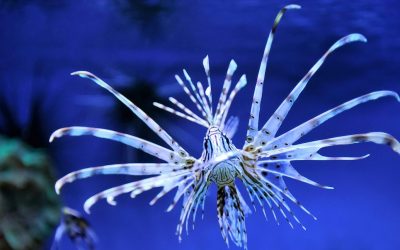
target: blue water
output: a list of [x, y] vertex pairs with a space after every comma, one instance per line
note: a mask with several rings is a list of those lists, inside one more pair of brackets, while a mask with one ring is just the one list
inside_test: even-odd
[[[46, 142], [51, 132], [61, 127], [76, 125], [107, 128], [146, 137], [150, 132], [139, 125], [139, 119], [117, 116], [118, 110], [126, 109], [104, 91], [87, 80], [69, 76], [70, 71], [88, 70], [100, 76], [117, 89], [133, 88], [137, 79], [144, 79], [151, 83], [155, 93], [162, 98], [174, 95], [187, 104], [188, 100], [174, 80], [174, 75], [185, 67], [194, 79], [205, 82], [201, 61], [205, 55], [209, 54], [214, 90], [221, 87], [229, 60], [233, 58], [239, 66], [234, 80], [239, 79], [239, 74], [246, 73], [249, 84], [237, 97], [230, 114], [241, 117], [240, 129], [233, 142], [240, 148], [243, 143], [257, 71], [267, 36], [276, 14], [289, 1], [144, 1], [145, 5], [128, 5], [124, 0], [78, 1], [58, 1], [57, 5], [44, 1], [28, 4], [23, 1], [2, 1], [0, 6], [0, 133], [21, 137], [35, 146], [48, 147], [54, 159], [58, 177], [81, 168], [114, 163], [149, 160], [142, 155], [116, 143], [87, 137], [61, 139], [50, 145]], [[355, 43], [344, 47], [332, 54], [304, 91], [283, 125], [282, 132], [314, 116], [347, 100], [372, 91], [386, 89], [400, 92], [400, 19], [398, 15], [399, 4], [395, 1], [367, 1], [326, 0], [292, 2], [303, 5], [303, 10], [287, 12], [280, 25], [272, 48], [263, 96], [261, 121], [265, 121], [295, 85], [331, 44], [344, 35], [355, 32], [365, 34], [369, 43]], [[314, 221], [298, 209], [294, 209], [308, 230], [304, 231], [298, 227], [293, 230], [282, 220], [278, 227], [270, 215], [267, 223], [259, 210], [247, 218], [249, 249], [400, 249], [399, 225], [400, 189], [400, 157], [387, 147], [373, 144], [352, 145], [321, 151], [330, 155], [358, 156], [371, 153], [368, 159], [349, 162], [295, 162], [294, 166], [304, 175], [323, 184], [334, 186], [335, 190], [322, 190], [289, 180], [288, 185], [294, 195], [319, 218]], [[170, 213], [164, 212], [173, 196], [168, 196], [151, 208], [148, 204], [157, 191], [150, 191], [132, 200], [128, 194], [117, 199], [118, 206], [112, 207], [102, 201], [93, 207], [91, 216], [87, 216], [99, 238], [98, 249], [226, 249], [217, 224], [215, 189], [211, 189], [207, 202], [205, 220], [197, 222], [195, 230], [179, 244], [174, 234], [179, 215], [179, 209]], [[400, 104], [389, 97], [362, 105], [331, 120], [308, 135], [302, 141], [313, 140], [361, 132], [385, 131], [400, 139]], [[79, 210], [87, 197], [106, 188], [132, 181], [131, 177], [93, 177], [67, 186], [61, 192], [65, 204]], [[190, 152], [196, 157], [200, 156], [204, 129], [175, 117], [156, 113], [156, 119]], [[141, 97], [140, 102], [133, 100], [139, 107], [152, 102], [145, 93], [133, 93]], [[63, 249], [74, 249], [66, 239]]]

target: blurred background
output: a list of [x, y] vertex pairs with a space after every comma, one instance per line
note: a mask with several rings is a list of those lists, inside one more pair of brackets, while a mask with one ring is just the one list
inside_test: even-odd
[[[94, 206], [91, 215], [84, 214], [81, 207], [86, 198], [104, 189], [135, 180], [131, 177], [117, 176], [98, 176], [65, 186], [60, 197], [54, 196], [53, 185], [56, 179], [74, 170], [105, 164], [148, 161], [152, 158], [117, 143], [90, 137], [66, 137], [49, 144], [48, 139], [53, 130], [73, 125], [106, 128], [132, 134], [156, 142], [161, 142], [133, 114], [107, 92], [90, 81], [69, 75], [72, 71], [85, 70], [93, 72], [129, 98], [157, 121], [193, 156], [200, 157], [205, 129], [152, 107], [152, 101], [166, 102], [168, 96], [173, 96], [192, 107], [173, 77], [185, 67], [193, 79], [205, 82], [201, 59], [209, 54], [214, 90], [218, 96], [230, 58], [236, 60], [238, 68], [234, 81], [243, 73], [247, 73], [248, 85], [236, 98], [230, 113], [240, 117], [239, 131], [233, 139], [237, 147], [242, 147], [257, 73], [267, 36], [277, 12], [286, 4], [295, 3], [302, 5], [302, 11], [288, 11], [280, 23], [270, 56], [262, 105], [261, 122], [265, 121], [274, 110], [331, 44], [344, 35], [355, 32], [365, 34], [369, 43], [353, 43], [341, 48], [331, 55], [309, 84], [286, 119], [281, 133], [322, 112], [355, 97], [377, 90], [400, 90], [400, 21], [397, 1], [353, 1], [341, 0], [299, 1], [266, 1], [262, 0], [218, 1], [141, 0], [56, 1], [0, 0], [0, 135], [0, 249], [49, 249], [58, 220], [61, 206], [68, 206], [82, 212], [99, 238], [96, 249], [227, 249], [220, 234], [216, 214], [216, 194], [213, 188], [208, 196], [205, 219], [197, 222], [196, 229], [179, 244], [175, 231], [180, 211], [164, 212], [173, 196], [165, 197], [152, 207], [148, 204], [158, 190], [150, 191], [133, 200], [127, 194], [118, 198], [118, 206], [113, 207], [102, 201]], [[250, 249], [400, 249], [399, 224], [400, 158], [389, 147], [372, 144], [359, 144], [323, 150], [324, 154], [354, 156], [372, 153], [368, 159], [349, 162], [295, 162], [294, 166], [304, 175], [323, 184], [334, 186], [335, 190], [322, 190], [289, 180], [288, 185], [294, 195], [319, 218], [316, 222], [293, 206], [308, 231], [296, 227], [293, 231], [283, 220], [279, 227], [271, 220], [266, 222], [259, 210], [246, 219]], [[385, 131], [400, 139], [400, 104], [390, 97], [361, 105], [329, 121], [301, 140], [306, 141], [362, 132]], [[77, 249], [68, 238], [64, 237], [60, 249]]]

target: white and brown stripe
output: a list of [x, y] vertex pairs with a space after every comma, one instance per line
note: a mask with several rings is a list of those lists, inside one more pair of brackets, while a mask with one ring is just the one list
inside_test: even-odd
[[264, 51], [259, 70], [256, 84], [254, 92], [250, 115], [247, 132], [246, 141], [248, 143], [252, 143], [256, 134], [258, 131], [258, 127], [260, 107], [261, 100], [262, 98], [263, 86], [269, 55], [275, 32], [282, 17], [286, 10], [295, 9], [300, 9], [300, 5], [288, 5], [282, 8], [276, 17], [272, 28], [269, 35]]

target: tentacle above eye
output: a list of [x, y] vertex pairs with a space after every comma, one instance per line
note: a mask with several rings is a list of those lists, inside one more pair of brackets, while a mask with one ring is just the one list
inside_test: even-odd
[[265, 142], [269, 141], [275, 136], [283, 121], [286, 117], [292, 106], [306, 86], [309, 81], [321, 66], [329, 55], [338, 48], [346, 44], [357, 41], [362, 42], [366, 42], [366, 39], [363, 35], [354, 33], [346, 36], [340, 39], [334, 43], [314, 65], [304, 77], [300, 81], [287, 97], [281, 104], [274, 113], [264, 125], [261, 130], [257, 134], [257, 140], [256, 144], [258, 145], [264, 141]]

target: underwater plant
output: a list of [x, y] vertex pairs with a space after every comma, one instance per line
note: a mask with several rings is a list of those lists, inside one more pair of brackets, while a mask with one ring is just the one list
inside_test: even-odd
[[18, 139], [11, 139], [0, 135], [0, 249], [5, 250], [13, 250], [40, 249], [47, 238], [49, 237], [56, 226], [60, 216], [60, 199], [54, 191], [53, 186], [55, 179], [50, 158], [46, 151], [34, 148]]
[[58, 180], [55, 186], [57, 193], [67, 183], [97, 175], [119, 174], [149, 177], [105, 190], [87, 199], [84, 205], [85, 212], [89, 213], [92, 206], [101, 199], [106, 199], [109, 204], [116, 205], [115, 197], [127, 193], [133, 198], [145, 191], [155, 188], [163, 188], [150, 203], [152, 205], [163, 196], [176, 188], [176, 192], [172, 202], [166, 211], [171, 211], [181, 198], [183, 204], [177, 228], [177, 233], [180, 241], [183, 228], [187, 231], [190, 217], [193, 225], [199, 208], [204, 212], [205, 197], [211, 184], [215, 183], [217, 187], [217, 215], [222, 237], [229, 247], [229, 238], [238, 246], [247, 249], [247, 236], [245, 217], [251, 210], [236, 185], [238, 179], [243, 183], [253, 207], [257, 202], [266, 216], [264, 205], [270, 209], [273, 216], [277, 221], [275, 207], [293, 228], [292, 219], [305, 229], [286, 201], [291, 201], [311, 217], [317, 219], [290, 192], [283, 177], [291, 178], [311, 185], [326, 189], [333, 188], [321, 185], [303, 176], [292, 166], [291, 162], [302, 160], [314, 161], [329, 160], [357, 160], [366, 158], [368, 155], [357, 157], [335, 157], [325, 156], [319, 153], [321, 148], [365, 142], [389, 145], [395, 152], [400, 153], [400, 144], [393, 136], [382, 132], [374, 132], [349, 135], [296, 144], [299, 139], [323, 123], [341, 113], [363, 103], [385, 97], [393, 97], [400, 101], [400, 97], [393, 91], [377, 91], [352, 99], [313, 118], [284, 133], [276, 134], [291, 108], [312, 77], [332, 52], [346, 44], [354, 42], [366, 42], [366, 38], [360, 34], [354, 33], [341, 38], [332, 45], [298, 83], [263, 126], [259, 128], [259, 115], [266, 69], [271, 47], [278, 24], [286, 11], [292, 9], [299, 9], [300, 5], [288, 5], [281, 9], [276, 17], [267, 41], [256, 81], [245, 142], [242, 148], [237, 148], [231, 140], [237, 129], [239, 120], [235, 117], [227, 118], [231, 104], [236, 95], [247, 83], [246, 75], [242, 75], [236, 85], [231, 89], [232, 77], [237, 67], [235, 61], [231, 60], [226, 75], [218, 102], [213, 102], [209, 62], [208, 56], [204, 57], [203, 64], [207, 78], [207, 88], [200, 82], [194, 83], [187, 72], [182, 70], [189, 87], [179, 75], [174, 77], [195, 105], [199, 113], [195, 113], [173, 97], [168, 98], [179, 110], [154, 102], [155, 106], [202, 126], [207, 129], [204, 139], [202, 155], [198, 158], [192, 156], [160, 126], [133, 103], [91, 72], [78, 71], [71, 74], [89, 79], [108, 91], [124, 104], [168, 145], [171, 149], [131, 135], [105, 129], [84, 127], [68, 127], [57, 130], [50, 136], [50, 142], [59, 137], [88, 135], [120, 142], [143, 151], [166, 163], [137, 163], [117, 164], [87, 168], [70, 173]]

